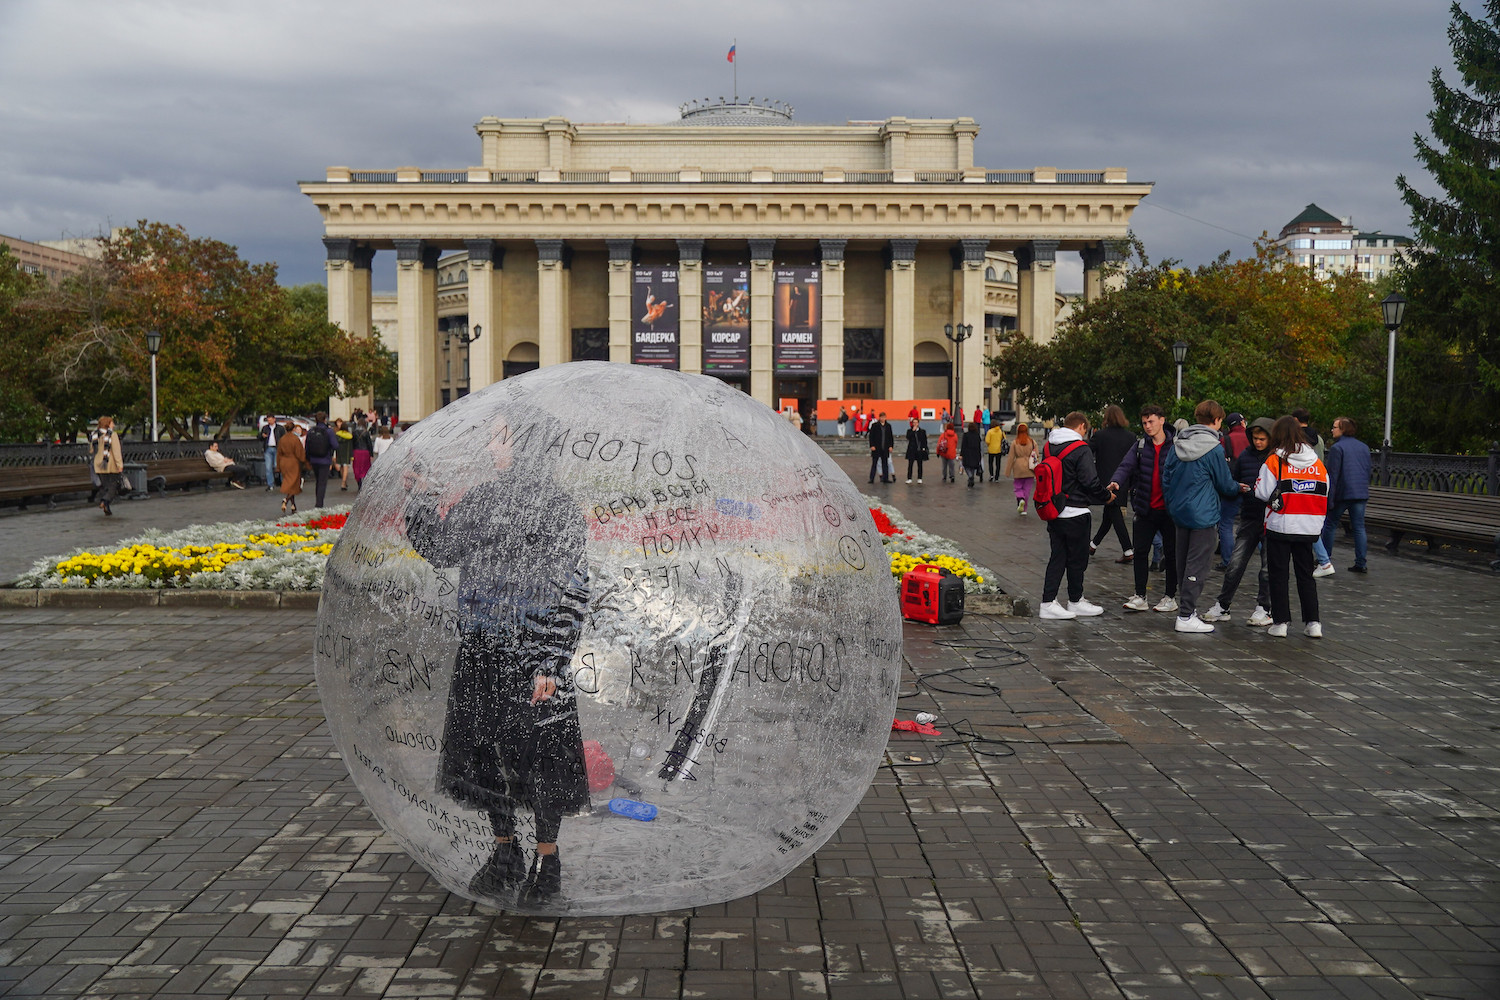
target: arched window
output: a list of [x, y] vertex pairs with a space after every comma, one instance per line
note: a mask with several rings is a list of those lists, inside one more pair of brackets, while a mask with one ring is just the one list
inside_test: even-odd
[[991, 266], [987, 266], [985, 272], [985, 280], [990, 281], [994, 281], [998, 280], [996, 270]]
[[1009, 269], [1006, 269], [1003, 274], [1001, 281], [1008, 283], [1015, 282], [1012, 273]]
[[466, 270], [460, 269], [457, 273], [455, 280], [458, 283], [467, 283], [467, 277]]

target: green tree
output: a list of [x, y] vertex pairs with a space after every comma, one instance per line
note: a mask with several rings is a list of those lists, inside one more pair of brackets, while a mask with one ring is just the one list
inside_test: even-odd
[[0, 353], [0, 440], [33, 441], [47, 430], [47, 414], [37, 395], [35, 384], [42, 340], [23, 308], [25, 302], [42, 284], [43, 278], [23, 272], [6, 244], [0, 242], [0, 341], [6, 346]]
[[1431, 82], [1434, 105], [1428, 116], [1433, 137], [1415, 136], [1416, 158], [1442, 190], [1441, 196], [1424, 196], [1402, 175], [1397, 178], [1398, 189], [1410, 210], [1418, 249], [1400, 268], [1400, 284], [1410, 304], [1402, 330], [1397, 377], [1403, 403], [1397, 423], [1397, 447], [1411, 446], [1434, 436], [1446, 437], [1445, 447], [1483, 447], [1484, 441], [1500, 433], [1500, 0], [1485, 0], [1483, 17], [1470, 16], [1455, 1], [1450, 8], [1449, 41], [1463, 87], [1449, 86], [1435, 67]]

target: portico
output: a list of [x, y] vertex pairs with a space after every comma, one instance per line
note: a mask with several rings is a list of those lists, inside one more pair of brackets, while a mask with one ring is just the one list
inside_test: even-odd
[[[324, 216], [330, 319], [359, 336], [370, 336], [371, 261], [377, 252], [397, 253], [401, 419], [419, 419], [442, 405], [440, 356], [450, 372], [461, 348], [444, 346], [458, 322], [468, 331], [466, 392], [532, 367], [585, 358], [652, 363], [715, 374], [771, 405], [780, 397], [845, 398], [852, 382], [874, 398], [913, 398], [934, 344], [951, 363], [955, 352], [941, 332], [947, 322], [986, 329], [986, 316], [1013, 301], [1016, 328], [1038, 340], [1051, 338], [1056, 312], [1055, 263], [1059, 252], [1083, 254], [1086, 298], [1102, 294], [1105, 273], [1149, 184], [1128, 182], [1124, 169], [995, 171], [972, 165], [975, 125], [970, 119], [890, 120], [834, 126], [794, 124], [789, 113], [747, 115], [728, 105], [666, 125], [585, 125], [561, 119], [484, 119], [478, 124], [483, 164], [468, 169], [369, 171], [330, 167], [324, 180], [299, 185]], [[707, 274], [732, 283], [742, 272], [747, 311], [743, 362], [724, 362], [704, 336]], [[675, 302], [658, 299], [657, 342], [671, 341], [665, 359], [645, 359], [633, 334], [642, 328], [632, 300], [633, 276], [644, 273], [675, 292]], [[960, 378], [966, 411], [985, 401], [984, 342], [977, 337], [962, 350]], [[1015, 268], [1014, 299], [988, 273]], [[795, 281], [803, 286], [790, 313], [779, 296]], [[796, 321], [810, 324], [807, 333], [783, 336]], [[799, 354], [786, 348], [793, 339], [816, 348]], [[369, 401], [335, 400], [335, 413]]]

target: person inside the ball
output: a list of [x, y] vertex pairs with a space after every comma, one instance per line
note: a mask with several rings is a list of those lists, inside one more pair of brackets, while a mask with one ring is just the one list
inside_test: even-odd
[[[478, 482], [441, 482], [433, 470], [415, 463], [406, 478], [405, 526], [412, 548], [437, 569], [457, 568], [460, 641], [448, 696], [437, 777], [438, 789], [462, 804], [488, 813], [496, 840], [493, 853], [469, 884], [470, 892], [483, 898], [515, 894], [520, 901], [544, 901], [560, 891], [561, 871], [557, 842], [562, 818], [590, 805], [584, 751], [570, 664], [581, 635], [589, 593], [585, 524], [578, 503], [559, 485], [545, 462], [535, 460], [547, 430], [538, 424], [520, 428], [502, 418], [485, 446], [493, 460], [493, 475]], [[535, 819], [536, 856], [528, 866], [515, 821], [519, 810], [529, 811]]]

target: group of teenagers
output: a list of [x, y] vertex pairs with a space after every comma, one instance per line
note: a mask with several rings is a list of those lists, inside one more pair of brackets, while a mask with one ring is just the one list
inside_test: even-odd
[[[1160, 406], [1149, 404], [1140, 410], [1142, 436], [1134, 435], [1118, 405], [1105, 407], [1102, 428], [1091, 434], [1088, 416], [1073, 411], [1047, 437], [1040, 458], [1058, 457], [1062, 469], [1054, 501], [1057, 517], [1047, 521], [1050, 549], [1039, 614], [1044, 620], [1097, 616], [1104, 609], [1084, 599], [1084, 578], [1091, 555], [1112, 528], [1124, 550], [1119, 562], [1134, 564], [1135, 592], [1123, 605], [1126, 611], [1176, 613], [1176, 631], [1191, 633], [1213, 632], [1215, 622], [1231, 620], [1230, 608], [1252, 556], [1259, 554], [1257, 601], [1247, 624], [1267, 627], [1271, 636], [1286, 637], [1291, 620], [1290, 576], [1295, 578], [1305, 636], [1323, 637], [1316, 578], [1334, 572], [1327, 554], [1343, 512], [1349, 512], [1357, 556], [1351, 572], [1366, 573], [1367, 547], [1363, 516], [1369, 493], [1370, 449], [1357, 439], [1355, 423], [1345, 416], [1335, 421], [1331, 448], [1309, 424], [1307, 411], [1245, 423], [1240, 414], [1227, 414], [1218, 402], [1206, 399], [1195, 407], [1193, 425], [1174, 431]], [[1147, 601], [1148, 567], [1144, 554], [1159, 536], [1163, 551], [1165, 595], [1154, 605]], [[1215, 553], [1221, 554], [1222, 585], [1213, 606], [1199, 610]], [[1091, 504], [1104, 506], [1099, 532], [1091, 536]], [[1133, 531], [1127, 534], [1122, 507], [1128, 502], [1133, 512]], [[1067, 581], [1067, 602], [1058, 600], [1064, 575]]]

